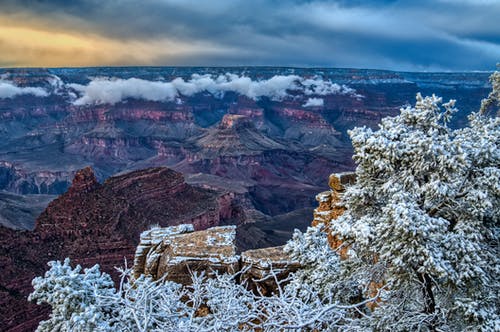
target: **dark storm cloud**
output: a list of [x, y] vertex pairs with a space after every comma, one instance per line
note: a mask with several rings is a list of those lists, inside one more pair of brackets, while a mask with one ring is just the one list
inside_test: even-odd
[[218, 53], [193, 52], [174, 58], [158, 58], [154, 64], [210, 65], [250, 65], [336, 66], [412, 70], [491, 70], [500, 59], [500, 1], [489, 0], [391, 1], [269, 1], [219, 0], [209, 1], [187, 0], [145, 0], [141, 1], [121, 0], [110, 1], [84, 0], [69, 1], [57, 0], [0, 0], [1, 11], [20, 20], [32, 17], [49, 22], [54, 29], [98, 34], [104, 37], [119, 40], [138, 40], [142, 41], [167, 39], [187, 43], [207, 43], [226, 51]]

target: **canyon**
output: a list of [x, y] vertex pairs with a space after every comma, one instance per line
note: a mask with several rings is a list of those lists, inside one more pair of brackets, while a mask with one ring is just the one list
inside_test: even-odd
[[[190, 68], [156, 67], [135, 68], [0, 69], [0, 79], [22, 88], [32, 87], [47, 90], [46, 95], [23, 94], [0, 100], [0, 326], [7, 331], [32, 331], [49, 310], [27, 302], [33, 276], [44, 274], [48, 261], [68, 257], [87, 268], [97, 263], [116, 278], [115, 266], [123, 266], [125, 257], [130, 263], [142, 232], [153, 226], [165, 227], [189, 223], [196, 231], [218, 226], [236, 225], [236, 250], [240, 252], [252, 249], [283, 245], [295, 228], [303, 229], [311, 223], [316, 194], [328, 189], [328, 178], [331, 172], [353, 171], [352, 151], [347, 131], [354, 126], [376, 127], [383, 117], [397, 114], [400, 107], [414, 102], [415, 93], [442, 95], [444, 99], [457, 98], [458, 113], [452, 125], [456, 127], [464, 124], [468, 114], [478, 109], [480, 102], [489, 92], [488, 73], [403, 73], [375, 70], [343, 69], [253, 68]], [[113, 103], [79, 104], [77, 85], [87, 86], [98, 77], [128, 80], [134, 78], [151, 81], [172, 81], [179, 77], [188, 80], [195, 75], [223, 75], [228, 72], [244, 75], [254, 81], [270, 80], [277, 75], [296, 75], [309, 79], [321, 77], [346, 87], [347, 93], [310, 93], [290, 91], [288, 96], [280, 99], [265, 96], [257, 98], [233, 91], [218, 93], [203, 91], [188, 95], [180, 94], [171, 100], [146, 100], [139, 98], [125, 98]], [[330, 194], [323, 194], [323, 205], [331, 205]], [[306, 106], [311, 98], [322, 99], [321, 103]], [[322, 215], [321, 209], [316, 211], [315, 219]], [[107, 89], [104, 96], [113, 95]]]
[[[183, 173], [188, 181], [194, 176], [198, 185], [230, 187], [236, 185], [246, 192], [254, 208], [271, 217], [314, 206], [314, 194], [325, 189], [324, 181], [332, 171], [338, 172], [352, 170], [351, 149], [347, 131], [354, 126], [376, 127], [382, 117], [398, 114], [400, 106], [414, 102], [416, 93], [441, 95], [444, 99], [456, 98], [460, 111], [452, 125], [461, 126], [470, 112], [477, 109], [489, 90], [488, 73], [408, 73], [377, 70], [345, 69], [313, 69], [258, 67], [208, 68], [187, 67], [105, 67], [101, 68], [0, 69], [0, 79], [17, 87], [42, 89], [46, 95], [22, 94], [0, 99], [0, 190], [22, 195], [60, 195], [68, 189], [76, 171], [87, 166], [92, 167], [99, 182], [120, 172], [150, 167], [165, 166]], [[286, 97], [261, 96], [257, 98], [244, 91], [213, 91], [203, 90], [182, 94], [182, 87], [174, 99], [155, 100], [123, 97], [114, 103], [82, 103], [82, 87], [88, 90], [97, 79], [106, 78], [112, 83], [120, 79], [119, 84], [134, 82], [174, 82], [182, 78], [185, 85], [196, 79], [198, 83], [227, 73], [251, 80], [250, 88], [264, 81], [258, 89], [267, 89], [276, 94], [271, 85], [277, 77], [299, 77], [304, 81], [293, 83], [299, 85], [311, 80], [308, 90], [291, 90]], [[105, 99], [125, 91], [115, 91], [105, 85], [98, 95]], [[332, 82], [342, 88], [323, 90], [316, 86], [326, 82]], [[33, 227], [34, 218], [19, 223], [25, 228]], [[322, 101], [318, 104], [306, 105], [310, 98]]]

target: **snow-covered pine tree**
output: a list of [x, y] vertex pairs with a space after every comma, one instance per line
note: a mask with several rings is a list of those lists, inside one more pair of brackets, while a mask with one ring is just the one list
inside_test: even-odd
[[[492, 86], [492, 90], [488, 97], [482, 101], [481, 106], [481, 111], [480, 109], [481, 114], [486, 114], [490, 108], [494, 108], [495, 106], [500, 107], [500, 72], [497, 71], [492, 74], [490, 78], [490, 82]], [[500, 68], [500, 63], [497, 64], [497, 68]], [[497, 107], [497, 116], [500, 115]]]
[[[443, 104], [441, 98], [434, 96], [424, 98], [418, 93], [415, 107], [405, 107], [398, 116], [385, 118], [376, 131], [363, 127], [350, 131], [355, 154], [357, 183], [347, 189], [344, 195], [347, 212], [338, 219], [331, 222], [330, 229], [351, 246], [350, 265], [350, 274], [358, 274], [361, 283], [370, 283], [370, 276], [382, 272], [387, 289], [383, 300], [371, 315], [359, 319], [356, 323], [361, 327], [395, 331], [422, 330], [481, 330], [488, 331], [500, 329], [499, 310], [499, 260], [498, 256], [500, 205], [500, 118], [487, 117], [479, 113], [471, 114], [468, 127], [454, 131], [447, 126], [454, 111], [454, 101]], [[493, 105], [493, 99], [499, 95], [498, 72], [491, 77], [494, 89], [484, 107]]]

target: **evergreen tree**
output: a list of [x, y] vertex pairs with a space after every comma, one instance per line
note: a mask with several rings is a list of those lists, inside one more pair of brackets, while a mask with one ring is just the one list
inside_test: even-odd
[[[359, 274], [361, 280], [381, 272], [387, 288], [384, 299], [370, 316], [359, 322], [377, 329], [402, 330], [424, 329], [433, 330], [493, 330], [499, 328], [498, 307], [499, 289], [498, 228], [500, 213], [500, 123], [499, 117], [489, 118], [477, 113], [471, 114], [469, 125], [461, 130], [450, 130], [448, 123], [455, 110], [453, 101], [443, 104], [441, 98], [434, 96], [424, 98], [418, 93], [416, 106], [403, 108], [400, 115], [383, 119], [378, 130], [356, 128], [350, 132], [355, 152], [357, 183], [347, 189], [344, 196], [347, 212], [337, 220], [331, 222], [330, 229], [351, 246], [351, 274]], [[490, 96], [498, 96], [498, 85], [493, 84], [494, 91]], [[483, 106], [492, 104], [484, 101]]]

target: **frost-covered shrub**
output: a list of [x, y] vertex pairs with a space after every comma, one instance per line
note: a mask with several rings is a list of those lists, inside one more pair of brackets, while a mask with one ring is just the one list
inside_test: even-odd
[[[496, 105], [498, 107], [500, 107], [500, 72], [496, 71], [491, 75], [490, 80], [492, 86], [492, 90], [488, 97], [482, 101], [480, 111], [482, 115], [488, 113], [488, 110]], [[498, 109], [496, 109], [497, 113], [497, 116], [500, 115]], [[497, 64], [497, 68], [500, 68], [500, 64]]]
[[252, 319], [257, 319], [254, 308], [256, 300], [254, 294], [241, 285], [234, 280], [239, 275], [222, 274], [218, 274], [213, 278], [205, 278], [204, 274], [192, 275], [192, 285], [189, 285], [187, 294], [188, 298], [187, 304], [193, 308], [197, 308], [190, 317], [188, 323], [182, 327], [188, 330], [195, 327], [202, 331], [237, 331], [239, 327], [250, 323]]
[[339, 278], [340, 260], [339, 256], [332, 250], [328, 244], [326, 233], [322, 230], [323, 224], [315, 227], [308, 227], [307, 231], [303, 233], [297, 230], [294, 233], [292, 238], [284, 248], [291, 258], [299, 262], [303, 268], [297, 271], [288, 287], [297, 289], [299, 291], [306, 286], [313, 288], [326, 296], [334, 293], [334, 289], [332, 289]]
[[101, 303], [99, 297], [116, 298], [116, 291], [112, 279], [106, 274], [100, 273], [98, 265], [82, 271], [82, 267], [71, 268], [69, 258], [62, 263], [58, 261], [49, 262], [50, 269], [46, 272], [44, 277], [38, 277], [33, 280], [34, 292], [29, 296], [29, 300], [35, 301], [39, 304], [46, 303], [53, 309], [49, 320], [41, 322], [37, 331], [91, 331], [95, 330], [104, 331], [112, 331], [111, 326], [117, 315], [114, 306]]
[[360, 300], [361, 295], [359, 287], [360, 283], [354, 280], [347, 275], [341, 274], [345, 269], [340, 268], [344, 264], [348, 264], [351, 262], [342, 262], [339, 255], [329, 246], [326, 234], [324, 230], [324, 225], [320, 225], [313, 227], [308, 227], [305, 233], [296, 230], [293, 235], [292, 239], [288, 242], [284, 248], [291, 258], [297, 261], [301, 264], [302, 268], [295, 272], [290, 279], [290, 283], [286, 287], [287, 291], [296, 291], [299, 296], [308, 296], [312, 292], [317, 292], [319, 297], [328, 301], [337, 301], [343, 303], [355, 303]]
[[34, 278], [33, 285], [35, 289], [29, 298], [38, 302], [51, 304], [53, 310], [50, 319], [40, 323], [37, 331], [206, 331], [252, 331], [257, 328], [262, 331], [320, 329], [344, 325], [351, 319], [352, 311], [364, 307], [365, 302], [355, 304], [343, 305], [331, 297], [320, 296], [313, 287], [302, 287], [300, 297], [295, 288], [279, 286], [277, 295], [268, 297], [252, 293], [245, 286], [234, 281], [238, 275], [216, 274], [211, 278], [207, 278], [202, 274], [192, 274], [192, 285], [184, 287], [173, 282], [162, 280], [155, 281], [143, 276], [137, 279], [130, 279], [130, 270], [123, 271], [123, 277], [118, 290], [114, 288], [109, 275], [99, 272], [98, 266], [82, 271], [80, 267], [72, 269], [67, 258], [62, 265], [60, 262], [50, 262], [51, 269], [42, 277]]

